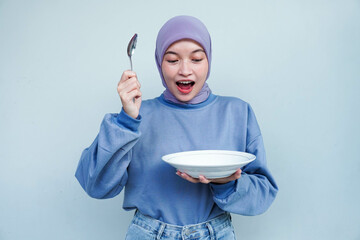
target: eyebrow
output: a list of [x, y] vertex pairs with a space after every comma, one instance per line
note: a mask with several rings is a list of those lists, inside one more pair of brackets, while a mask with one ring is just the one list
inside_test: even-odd
[[[192, 50], [191, 54], [198, 53], [196, 52], [201, 52], [205, 53], [206, 52], [202, 49], [197, 49], [193, 51]], [[171, 51], [167, 51], [167, 53], [166, 51], [164, 55], [169, 54], [180, 55], [178, 53]]]

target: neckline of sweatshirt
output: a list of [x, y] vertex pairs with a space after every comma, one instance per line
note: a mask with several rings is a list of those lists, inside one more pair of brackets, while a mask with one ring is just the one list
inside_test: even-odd
[[217, 97], [217, 96], [211, 93], [208, 98], [204, 101], [200, 103], [196, 104], [179, 104], [171, 102], [165, 99], [164, 94], [162, 94], [158, 97], [154, 99], [158, 100], [162, 105], [164, 105], [173, 109], [186, 110], [195, 109], [199, 109], [210, 105], [216, 101]]
[[[163, 94], [156, 98], [154, 99], [156, 100], [163, 106], [169, 109], [175, 110], [178, 111], [184, 111], [184, 110], [188, 111], [201, 109], [209, 106], [216, 102], [218, 98], [218, 96], [211, 93], [208, 98], [204, 101], [200, 103], [196, 104], [179, 104], [168, 101], [165, 99]], [[121, 127], [129, 129], [130, 131], [137, 132], [137, 131], [142, 120], [142, 117], [140, 113], [136, 119], [135, 119], [130, 116], [125, 112], [123, 108], [122, 108], [121, 112], [118, 114], [114, 114], [116, 124], [120, 126]]]

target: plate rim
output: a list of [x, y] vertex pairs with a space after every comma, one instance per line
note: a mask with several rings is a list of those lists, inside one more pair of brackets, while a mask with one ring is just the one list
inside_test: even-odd
[[[177, 164], [175, 165], [186, 167], [186, 166], [197, 167], [215, 168], [222, 167], [228, 167], [240, 165], [245, 165], [255, 160], [256, 156], [253, 154], [246, 152], [239, 151], [233, 150], [195, 150], [193, 151], [186, 151], [173, 153], [162, 156], [162, 160], [167, 163], [170, 164]], [[236, 163], [226, 164], [213, 166], [195, 165], [184, 164], [178, 163], [174, 163], [170, 162], [171, 159], [178, 156], [179, 155], [195, 155], [207, 153], [215, 153], [213, 152], [230, 155], [235, 155], [240, 156], [238, 155], [244, 156], [248, 158], [248, 160], [241, 163]]]

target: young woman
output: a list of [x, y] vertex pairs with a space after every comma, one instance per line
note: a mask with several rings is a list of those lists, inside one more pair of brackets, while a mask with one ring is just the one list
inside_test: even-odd
[[[123, 208], [127, 210], [137, 209], [127, 234], [127, 239], [235, 239], [229, 213], [248, 215], [261, 214], [269, 208], [277, 193], [277, 186], [266, 165], [266, 160], [262, 136], [253, 111], [249, 104], [237, 98], [216, 96], [212, 93], [206, 81], [209, 76], [211, 63], [211, 41], [210, 36], [204, 24], [194, 17], [186, 16], [177, 16], [166, 22], [157, 35], [155, 55], [157, 65], [163, 85], [166, 89], [159, 98], [143, 101], [141, 97], [140, 84], [134, 71], [124, 71], [117, 89], [123, 106], [120, 114], [106, 114], [100, 128], [99, 133], [90, 147], [84, 150], [76, 172], [76, 176], [82, 187], [91, 197], [104, 199], [116, 196], [125, 188]], [[208, 179], [203, 176], [194, 179], [185, 173], [180, 172], [161, 160], [162, 155], [190, 150], [235, 150], [255, 154], [257, 159], [228, 177], [219, 179]]]

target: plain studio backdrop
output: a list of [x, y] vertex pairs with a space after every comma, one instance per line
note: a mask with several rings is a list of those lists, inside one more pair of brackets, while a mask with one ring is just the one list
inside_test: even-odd
[[91, 144], [97, 133], [103, 117], [108, 112], [118, 113], [122, 106], [115, 88], [123, 71], [131, 67], [125, 49], [134, 32], [139, 34], [138, 44], [133, 57], [133, 65], [141, 83], [144, 100], [162, 94], [163, 88], [154, 60], [155, 41], [158, 30], [171, 17], [184, 14], [196, 16], [205, 23], [212, 37], [213, 63], [208, 83], [215, 94], [236, 96], [250, 103], [254, 109], [263, 134], [269, 167], [278, 183], [280, 190], [276, 200], [265, 214], [252, 217], [233, 215], [233, 221], [238, 239], [302, 239], [360, 239], [360, 93], [360, 0], [267, 1], [263, 0], [235, 1], [164, 1], [90, 1], [0, 0], [0, 240], [37, 239], [95, 239], [123, 239], [133, 214], [122, 209], [123, 193], [110, 200], [98, 200], [88, 197], [77, 182], [74, 175], [82, 150]]

